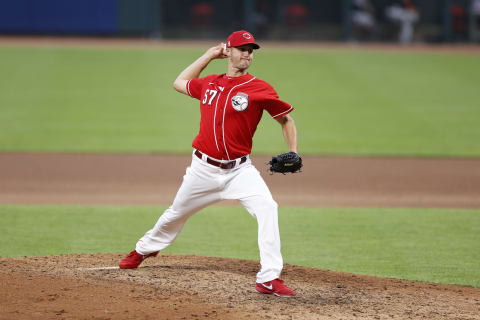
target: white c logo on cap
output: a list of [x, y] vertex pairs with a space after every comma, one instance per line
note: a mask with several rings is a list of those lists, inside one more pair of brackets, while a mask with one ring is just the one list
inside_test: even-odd
[[246, 39], [251, 39], [252, 36], [248, 33], [243, 33], [242, 36]]

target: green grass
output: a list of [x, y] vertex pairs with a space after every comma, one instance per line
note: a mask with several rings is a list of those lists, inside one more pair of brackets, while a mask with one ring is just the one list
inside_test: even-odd
[[[280, 222], [282, 247], [285, 263], [356, 273], [413, 280], [456, 284], [480, 287], [480, 210], [410, 209], [376, 209], [280, 208]], [[7, 257], [72, 253], [129, 252], [138, 239], [154, 224], [164, 208], [144, 207], [0, 206], [2, 221], [0, 228], [0, 256]], [[241, 207], [209, 207], [191, 218], [175, 243], [163, 252], [169, 253], [240, 258], [258, 260], [256, 221]]]
[[[297, 107], [293, 114], [298, 127], [300, 150], [302, 154], [405, 155], [438, 156], [480, 156], [480, 89], [480, 59], [473, 55], [377, 52], [266, 49], [258, 51], [251, 73], [273, 84], [282, 98]], [[197, 101], [177, 93], [172, 88], [172, 83], [179, 72], [204, 51], [199, 49], [163, 49], [110, 50], [51, 48], [0, 48], [0, 151], [121, 152], [190, 152], [191, 141], [198, 131], [199, 113]], [[258, 130], [254, 145], [254, 152], [271, 154], [286, 150], [279, 125], [266, 114]], [[215, 61], [204, 73], [222, 73], [225, 69], [225, 61]]]

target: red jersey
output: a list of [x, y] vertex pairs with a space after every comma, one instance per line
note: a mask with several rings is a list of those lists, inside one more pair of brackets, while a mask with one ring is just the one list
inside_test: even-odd
[[277, 93], [271, 85], [249, 74], [237, 77], [230, 77], [223, 75], [210, 75], [203, 78], [191, 79], [187, 84], [187, 93], [192, 97], [200, 100], [201, 121], [199, 133], [193, 141], [192, 146], [213, 158], [221, 160], [232, 160], [251, 153], [252, 139], [265, 108], [274, 119], [290, 113], [294, 108], [286, 102], [279, 100]]

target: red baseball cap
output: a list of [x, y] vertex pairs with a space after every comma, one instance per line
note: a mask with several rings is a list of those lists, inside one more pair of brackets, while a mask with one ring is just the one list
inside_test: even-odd
[[233, 47], [237, 47], [248, 44], [251, 44], [254, 49], [259, 49], [260, 47], [259, 45], [255, 43], [255, 40], [252, 34], [247, 31], [243, 30], [239, 30], [232, 33], [227, 39], [226, 47], [229, 48]]

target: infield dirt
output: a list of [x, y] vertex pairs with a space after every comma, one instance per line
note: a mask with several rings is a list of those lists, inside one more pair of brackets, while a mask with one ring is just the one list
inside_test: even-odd
[[[0, 319], [480, 319], [480, 289], [370, 277], [297, 266], [286, 265], [282, 277], [298, 294], [293, 298], [280, 298], [258, 294], [253, 289], [259, 262], [197, 256], [163, 255], [146, 260], [138, 270], [122, 270], [115, 268], [124, 254], [99, 254], [95, 255], [68, 255], [41, 257], [0, 258]], [[480, 208], [480, 159], [470, 159], [304, 157], [304, 172], [296, 175], [269, 175], [266, 171], [267, 156], [252, 159], [271, 188], [273, 194], [280, 205], [305, 206], [371, 206]], [[21, 204], [68, 204], [167, 205], [172, 201], [191, 156], [157, 155], [107, 155], [0, 153], [0, 203]]]
[[[268, 184], [276, 201], [282, 206], [381, 207], [393, 207], [480, 208], [480, 159], [397, 158], [367, 157], [303, 157], [304, 167], [301, 174], [270, 175], [267, 170], [268, 156], [255, 156], [251, 159]], [[179, 155], [51, 154], [29, 153], [0, 153], [0, 203], [23, 204], [138, 205], [170, 205], [180, 185], [186, 168], [191, 162], [191, 155]], [[238, 204], [235, 202], [222, 202], [221, 204]]]
[[146, 260], [140, 268], [135, 270], [107, 269], [117, 264], [122, 255], [78, 255], [0, 259], [1, 299], [2, 310], [0, 319], [322, 319], [479, 319], [480, 289], [377, 278], [289, 265], [285, 266], [283, 277], [289, 285], [296, 290], [298, 296], [291, 298], [282, 298], [256, 293], [254, 289], [255, 274], [258, 268], [258, 262], [193, 256], [160, 255], [156, 258]]

